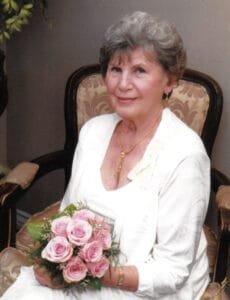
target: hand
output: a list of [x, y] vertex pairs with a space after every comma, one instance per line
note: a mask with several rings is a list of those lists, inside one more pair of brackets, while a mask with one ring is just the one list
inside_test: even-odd
[[135, 292], [138, 288], [138, 279], [139, 281], [138, 275], [139, 277], [138, 272], [135, 266], [120, 266], [116, 267], [111, 267], [102, 278], [103, 285], [109, 287], [117, 288], [129, 291]]
[[34, 272], [36, 280], [42, 285], [45, 286], [49, 287], [53, 289], [61, 289], [65, 287], [65, 284], [62, 284], [56, 281], [50, 275], [46, 270], [45, 268], [40, 266], [41, 265], [35, 264], [33, 267]]

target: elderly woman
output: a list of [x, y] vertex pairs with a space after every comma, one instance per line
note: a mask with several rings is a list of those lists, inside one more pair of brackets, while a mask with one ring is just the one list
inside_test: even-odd
[[164, 104], [176, 85], [185, 67], [186, 56], [181, 38], [173, 26], [142, 12], [136, 12], [125, 17], [107, 30], [100, 53], [100, 60], [102, 72], [115, 113], [96, 117], [85, 124], [81, 132], [73, 163], [71, 180], [62, 202], [61, 208], [84, 198], [90, 207], [114, 221], [115, 236], [119, 238], [121, 251], [120, 260], [121, 266], [114, 268], [107, 272], [103, 279], [103, 288], [99, 291], [88, 290], [80, 292], [73, 288], [67, 293], [50, 278], [46, 271], [37, 266], [33, 268], [23, 268], [17, 281], [1, 299], [36, 299], [71, 300], [75, 299], [128, 300], [142, 299], [195, 300], [200, 299], [209, 281], [206, 251], [206, 242], [202, 228], [208, 204], [209, 194], [209, 161], [200, 138], [171, 112]]

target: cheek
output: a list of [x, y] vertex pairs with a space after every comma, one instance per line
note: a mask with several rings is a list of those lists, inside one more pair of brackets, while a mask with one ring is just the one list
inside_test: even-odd
[[138, 82], [135, 86], [137, 91], [144, 96], [146, 95], [146, 96], [148, 95], [155, 94], [157, 90], [158, 88], [159, 90], [159, 84], [154, 81], [146, 81], [140, 82], [142, 81]]
[[167, 85], [165, 80], [161, 79], [157, 79], [150, 81], [145, 84], [142, 89], [143, 91], [144, 92], [148, 94], [159, 94], [159, 95], [163, 93], [165, 88]]
[[115, 89], [115, 85], [114, 80], [111, 79], [111, 78], [107, 76], [104, 81], [106, 88], [109, 94], [111, 94], [114, 90]]

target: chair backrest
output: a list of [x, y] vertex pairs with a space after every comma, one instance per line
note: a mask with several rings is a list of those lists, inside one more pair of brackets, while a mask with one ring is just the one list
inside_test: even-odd
[[[207, 152], [210, 156], [218, 128], [222, 111], [222, 92], [217, 82], [209, 76], [203, 73], [187, 68], [184, 74], [178, 85], [174, 90], [168, 102], [169, 108], [180, 118], [200, 135], [206, 148]], [[109, 104], [107, 91], [102, 77], [100, 73], [100, 69], [99, 65], [90, 65], [84, 66], [74, 72], [70, 77], [67, 83], [66, 89], [65, 100], [66, 137], [65, 149], [68, 151], [68, 155], [70, 159], [69, 166], [71, 168], [72, 155], [78, 139], [78, 133], [80, 128], [86, 121], [94, 116], [113, 111]]]

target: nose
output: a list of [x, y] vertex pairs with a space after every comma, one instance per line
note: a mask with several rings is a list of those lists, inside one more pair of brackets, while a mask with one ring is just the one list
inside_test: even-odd
[[119, 89], [123, 91], [130, 89], [132, 86], [130, 75], [128, 72], [122, 72], [120, 76], [120, 81], [119, 79], [118, 85]]

